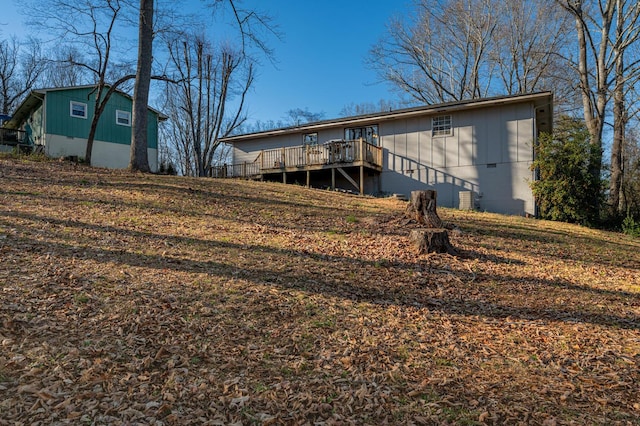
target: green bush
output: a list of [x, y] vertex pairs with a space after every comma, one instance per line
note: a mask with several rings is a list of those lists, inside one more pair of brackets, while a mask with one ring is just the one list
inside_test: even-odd
[[627, 215], [622, 224], [622, 231], [626, 234], [635, 237], [640, 237], [640, 221], [636, 221], [631, 215]]
[[559, 221], [586, 224], [593, 224], [599, 221], [599, 213], [603, 198], [603, 184], [599, 173], [602, 154], [600, 148], [591, 144], [588, 131], [583, 121], [564, 116], [559, 119], [553, 134], [541, 134], [535, 149], [535, 158], [531, 168], [536, 171], [539, 179], [530, 184], [542, 218]]

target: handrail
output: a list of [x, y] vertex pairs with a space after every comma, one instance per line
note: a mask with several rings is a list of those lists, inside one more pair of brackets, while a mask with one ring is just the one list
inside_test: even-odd
[[24, 142], [26, 133], [23, 131], [10, 129], [0, 128], [0, 144], [7, 145], [13, 145], [26, 144]]
[[211, 168], [210, 177], [243, 177], [248, 178], [260, 175], [266, 171], [272, 172], [278, 169], [297, 168], [346, 163], [368, 163], [375, 166], [382, 167], [382, 148], [369, 143], [362, 139], [356, 140], [333, 140], [317, 145], [304, 145], [262, 150], [253, 162], [216, 166]]

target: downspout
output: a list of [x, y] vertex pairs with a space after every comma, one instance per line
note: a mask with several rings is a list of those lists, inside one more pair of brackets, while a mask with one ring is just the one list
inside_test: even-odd
[[[532, 157], [535, 162], [536, 156], [536, 149], [538, 145], [538, 138], [539, 134], [538, 129], [538, 111], [543, 109], [547, 107], [547, 105], [544, 105], [536, 107], [534, 105], [533, 128], [533, 135]], [[534, 196], [534, 218], [540, 218], [539, 206]], [[540, 181], [540, 172], [539, 167], [533, 170], [534, 176], [534, 181]]]
[[41, 113], [41, 130], [40, 128], [41, 133], [40, 137], [41, 137], [40, 141], [43, 146], [43, 150], [46, 156], [47, 154], [48, 156], [48, 145], [46, 142], [46, 106], [44, 100], [43, 101], [43, 105]]

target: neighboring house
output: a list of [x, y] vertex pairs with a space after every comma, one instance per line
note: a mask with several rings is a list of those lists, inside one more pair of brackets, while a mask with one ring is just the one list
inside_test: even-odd
[[[32, 91], [4, 125], [4, 130], [20, 130], [29, 141], [36, 145], [41, 145], [45, 154], [51, 157], [73, 157], [84, 158], [86, 153], [86, 144], [94, 111], [95, 99], [94, 85], [43, 89]], [[95, 135], [92, 154], [92, 165], [115, 169], [128, 167], [130, 156], [130, 148], [132, 132], [132, 101], [131, 96], [116, 90], [111, 96], [99, 120]], [[168, 117], [149, 107], [147, 128], [149, 164], [152, 171], [156, 171], [158, 167], [158, 124]]]
[[437, 189], [439, 206], [459, 207], [463, 201], [485, 211], [521, 215], [536, 215], [536, 208], [529, 182], [535, 179], [535, 172], [531, 170], [534, 145], [540, 132], [552, 132], [553, 96], [550, 92], [539, 93], [455, 102], [310, 123], [298, 126], [230, 137], [223, 141], [233, 145], [233, 165], [211, 171], [213, 176], [258, 176], [263, 178], [356, 190], [361, 193], [409, 195], [412, 190]]

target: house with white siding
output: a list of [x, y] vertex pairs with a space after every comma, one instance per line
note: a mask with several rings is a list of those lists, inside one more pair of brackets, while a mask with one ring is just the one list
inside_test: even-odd
[[535, 201], [529, 183], [537, 177], [531, 169], [536, 141], [540, 132], [552, 132], [553, 110], [553, 95], [549, 92], [460, 101], [322, 121], [297, 126], [230, 137], [223, 141], [233, 146], [233, 164], [213, 169], [210, 174], [221, 177], [258, 177], [264, 179], [357, 191], [362, 194], [409, 194], [413, 190], [434, 189], [438, 191], [438, 205], [458, 208], [462, 202], [472, 200], [475, 207], [485, 211], [519, 215], [536, 215]]

